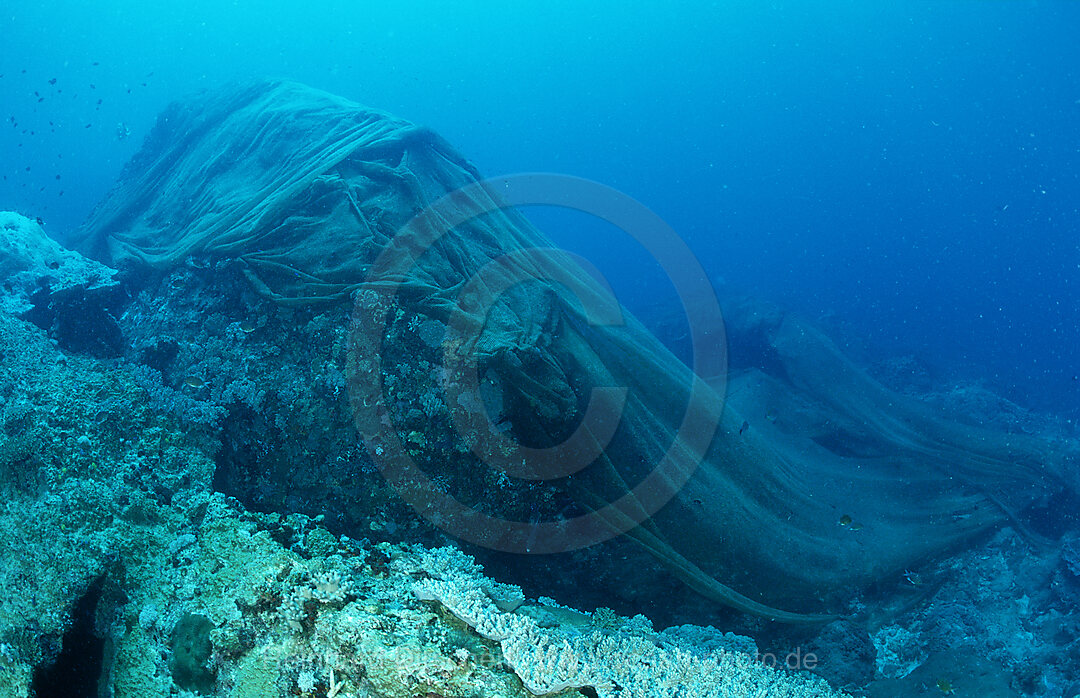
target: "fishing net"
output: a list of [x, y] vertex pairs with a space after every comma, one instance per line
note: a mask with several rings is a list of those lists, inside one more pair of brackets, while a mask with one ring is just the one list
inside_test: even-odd
[[[530, 521], [497, 522], [500, 493], [473, 493], [472, 506], [444, 509], [441, 524], [483, 545], [534, 552], [572, 548], [602, 529], [631, 536], [697, 591], [740, 610], [786, 621], [818, 620], [865, 586], [1019, 515], [1061, 489], [1060, 475], [1072, 445], [960, 425], [875, 383], [815, 329], [778, 311], [746, 304], [730, 318], [755, 361], [731, 378], [727, 400], [674, 356], [630, 315], [611, 305], [606, 288], [576, 260], [559, 254], [515, 208], [505, 207], [468, 162], [435, 133], [339, 98], [289, 82], [262, 82], [216, 91], [171, 106], [80, 234], [80, 249], [114, 266], [168, 269], [192, 255], [238, 260], [255, 288], [282, 305], [355, 303], [350, 392], [358, 430], [420, 511], [437, 507], [438, 490], [409, 464], [422, 459], [427, 473], [485, 467], [497, 459], [509, 478], [527, 480], [558, 471], [561, 461], [589, 461], [550, 480], [587, 514], [538, 528]], [[437, 450], [419, 438], [408, 444], [389, 425], [387, 402], [425, 405], [433, 424], [445, 419], [465, 448]], [[414, 384], [384, 381], [387, 366], [410, 362], [434, 367], [444, 398], [436, 407]], [[707, 330], [697, 340], [722, 344], [722, 335]]]

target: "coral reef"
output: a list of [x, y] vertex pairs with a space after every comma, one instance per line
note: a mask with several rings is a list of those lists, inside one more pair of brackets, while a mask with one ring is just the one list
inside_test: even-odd
[[[750, 654], [753, 641], [702, 628], [656, 633], [644, 618], [626, 619], [608, 611], [585, 615], [554, 603], [529, 601], [520, 589], [483, 577], [478, 565], [458, 551], [360, 539], [328, 531], [324, 516], [255, 511], [214, 488], [222, 464], [221, 435], [230, 407], [267, 397], [226, 390], [248, 371], [274, 366], [275, 373], [252, 383], [282, 387], [277, 379], [291, 368], [268, 343], [261, 349], [268, 362], [245, 364], [235, 349], [253, 338], [239, 320], [207, 316], [200, 327], [217, 329], [220, 338], [200, 351], [181, 334], [173, 360], [169, 342], [135, 342], [141, 355], [158, 364], [156, 384], [147, 382], [149, 363], [105, 361], [59, 347], [41, 327], [9, 312], [0, 312], [0, 561], [0, 696], [26, 698], [50, 685], [72, 692], [119, 696], [366, 696], [383, 698], [517, 696], [593, 684], [598, 694], [626, 696], [680, 695], [678, 686], [706, 695], [835, 696], [822, 682], [765, 667]], [[454, 583], [444, 601], [482, 596], [482, 606], [471, 611], [528, 633], [506, 637], [477, 631], [438, 604], [416, 597]], [[309, 366], [297, 380], [300, 410], [305, 394], [334, 394], [326, 365]], [[97, 658], [71, 673], [77, 630], [93, 640]], [[208, 402], [206, 393], [220, 394], [220, 413], [201, 411], [171, 396], [189, 390], [190, 402]], [[198, 388], [183, 379], [198, 364], [206, 377]], [[510, 638], [551, 638], [548, 644], [533, 646]], [[290, 452], [294, 468], [303, 465], [303, 451]], [[311, 317], [304, 331], [319, 332], [320, 320]], [[578, 671], [564, 649], [580, 655]]]
[[[714, 696], [840, 696], [839, 689], [874, 696], [953, 695], [1046, 697], [1077, 694], [1080, 623], [1080, 538], [1067, 522], [1048, 521], [1030, 541], [1008, 527], [971, 549], [909, 571], [852, 604], [852, 618], [797, 634], [689, 605], [679, 611], [699, 622], [658, 629], [634, 607], [670, 621], [687, 596], [658, 582], [639, 586], [641, 558], [624, 542], [553, 558], [546, 568], [561, 603], [585, 578], [594, 580], [590, 607], [579, 611], [538, 595], [455, 548], [396, 497], [354, 436], [341, 371], [347, 322], [342, 310], [292, 310], [264, 303], [232, 263], [192, 259], [177, 269], [121, 287], [112, 271], [60, 248], [30, 219], [2, 213], [0, 265], [9, 280], [0, 321], [0, 696], [26, 698], [51, 686], [111, 696], [273, 696], [403, 698], [472, 698], [554, 693], [621, 697]], [[406, 350], [387, 361], [389, 379], [430, 400], [390, 405], [404, 441], [418, 460], [461, 458], [462, 470], [448, 472], [442, 486], [457, 492], [503, 492], [503, 512], [551, 514], [567, 504], [543, 491], [496, 482], [469, 483], [466, 454], [451, 440], [435, 395], [440, 377], [435, 354], [439, 329], [403, 312], [390, 323]], [[38, 308], [63, 306], [63, 291], [85, 298], [132, 294], [125, 307], [106, 311], [122, 334], [120, 359], [103, 359], [94, 345], [62, 341], [59, 321], [39, 322]], [[767, 661], [766, 647], [798, 646], [817, 660], [792, 672]], [[1034, 415], [1024, 415], [1030, 430], [1044, 430]], [[80, 638], [96, 648], [76, 657]]]
[[[917, 604], [892, 616], [872, 634], [877, 651], [877, 674], [882, 685], [911, 686], [926, 680], [926, 667], [948, 662], [941, 656], [978, 656], [982, 674], [996, 674], [995, 683], [1006, 686], [1008, 691], [992, 695], [1072, 696], [1068, 689], [1080, 680], [1074, 659], [1080, 651], [1080, 587], [1069, 568], [1067, 536], [1063, 555], [1042, 554], [1013, 531], [1005, 528], [980, 548], [969, 550], [898, 582]], [[960, 688], [979, 684], [966, 678], [978, 672], [959, 669], [951, 680], [960, 696]]]
[[612, 629], [598, 622], [600, 614], [584, 618], [577, 628], [560, 622], [552, 615], [560, 608], [540, 606], [516, 613], [502, 611], [477, 566], [455, 549], [440, 549], [425, 555], [425, 568], [434, 575], [417, 583], [412, 590], [420, 600], [437, 601], [486, 639], [498, 641], [505, 662], [516, 673], [530, 694], [548, 694], [576, 688], [590, 688], [601, 696], [632, 696], [644, 698], [684, 695], [717, 698], [742, 694], [751, 686], [769, 686], [769, 696], [838, 696], [824, 681], [801, 675], [786, 675], [764, 665], [752, 643], [740, 642], [738, 648], [723, 646], [710, 649], [686, 640], [688, 633], [668, 634], [663, 644], [644, 618], [627, 628]]

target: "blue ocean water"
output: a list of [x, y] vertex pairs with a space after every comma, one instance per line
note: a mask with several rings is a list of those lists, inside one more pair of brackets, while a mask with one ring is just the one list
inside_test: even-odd
[[[912, 354], [947, 375], [980, 381], [1029, 407], [1080, 417], [1080, 314], [1077, 287], [1080, 282], [1080, 41], [1080, 5], [1070, 2], [684, 2], [651, 4], [616, 2], [489, 3], [220, 2], [152, 3], [118, 0], [96, 3], [57, 0], [7, 4], [0, 12], [0, 207], [40, 217], [60, 239], [74, 230], [111, 184], [167, 102], [231, 80], [269, 76], [294, 79], [433, 127], [489, 174], [547, 170], [594, 179], [629, 193], [670, 222], [716, 279], [834, 324], [872, 357]], [[655, 316], [657, 301], [677, 315], [670, 286], [642, 250], [634, 250], [621, 232], [572, 213], [536, 210], [533, 216], [556, 242], [583, 253], [603, 271], [627, 306]]]

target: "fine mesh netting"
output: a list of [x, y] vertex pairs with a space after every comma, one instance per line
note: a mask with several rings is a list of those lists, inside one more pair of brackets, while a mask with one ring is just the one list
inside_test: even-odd
[[[449, 370], [447, 407], [484, 448], [509, 450], [543, 471], [556, 466], [539, 450], [575, 436], [573, 456], [590, 455], [587, 468], [557, 481], [581, 507], [600, 513], [590, 521], [633, 537], [697, 591], [742, 610], [786, 621], [815, 620], [867, 585], [1005, 521], [1019, 522], [1024, 509], [1058, 491], [1074, 445], [960, 425], [875, 383], [818, 330], [781, 313], [745, 304], [730, 317], [741, 340], [755, 345], [762, 361], [730, 378], [727, 403], [627, 313], [611, 307], [601, 285], [571, 259], [548, 249], [551, 244], [518, 211], [502, 206], [471, 165], [444, 140], [427, 130], [328, 94], [288, 82], [262, 82], [208, 93], [171, 106], [81, 233], [80, 249], [112, 265], [168, 269], [191, 255], [237, 259], [256, 288], [280, 304], [357, 302], [358, 324], [385, 322], [389, 310], [399, 310], [442, 327]], [[386, 384], [353, 369], [352, 396], [361, 435], [370, 440], [384, 432]], [[353, 348], [355, 365], [370, 366], [371, 353], [393, 350], [396, 334], [372, 339], [361, 333]], [[485, 425], [494, 400], [501, 408], [499, 433], [536, 448], [515, 451]], [[593, 399], [602, 399], [600, 416], [587, 414]], [[553, 544], [573, 544], [569, 526]], [[497, 390], [469, 402], [462, 393]], [[464, 461], [448, 459], [436, 467], [459, 468]], [[399, 391], [395, 400], [419, 399]]]

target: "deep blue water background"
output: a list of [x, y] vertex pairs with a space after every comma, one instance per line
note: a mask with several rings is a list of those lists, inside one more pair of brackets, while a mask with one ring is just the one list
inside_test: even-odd
[[[112, 0], [97, 2], [9, 2], [0, 11], [0, 207], [40, 217], [58, 238], [72, 231], [107, 189], [168, 101], [229, 80], [269, 76], [295, 79], [436, 128], [489, 175], [541, 169], [592, 178], [629, 193], [664, 217], [686, 241], [714, 277], [840, 327], [866, 357], [913, 354], [951, 377], [976, 378], [1031, 408], [1080, 416], [1080, 68], [1080, 2], [739, 2], [705, 3], [547, 2], [537, 9], [518, 3], [192, 1], [179, 3]], [[671, 300], [670, 287], [641, 251], [628, 250], [625, 235], [578, 215], [539, 210], [534, 217], [556, 241], [583, 253], [602, 269], [631, 309]], [[118, 138], [120, 123], [132, 136]]]

